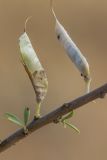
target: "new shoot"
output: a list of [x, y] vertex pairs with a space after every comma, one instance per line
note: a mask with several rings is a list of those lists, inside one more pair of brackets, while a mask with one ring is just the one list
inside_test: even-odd
[[10, 113], [6, 112], [8, 113], [5, 113], [5, 117], [10, 121], [16, 124], [21, 127], [23, 127], [25, 135], [26, 134], [28, 133], [27, 125], [30, 117], [30, 109], [26, 107], [25, 108], [23, 116], [24, 117], [23, 120], [22, 120], [14, 114]]

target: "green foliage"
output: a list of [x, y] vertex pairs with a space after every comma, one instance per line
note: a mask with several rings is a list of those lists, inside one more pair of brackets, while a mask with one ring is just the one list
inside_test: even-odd
[[10, 121], [22, 127], [24, 127], [24, 125], [23, 121], [20, 120], [16, 115], [9, 113], [5, 113], [6, 118]]
[[29, 120], [30, 116], [30, 109], [26, 107], [25, 106], [24, 115], [24, 125], [26, 126]]
[[29, 122], [30, 113], [30, 109], [26, 107], [25, 106], [24, 115], [24, 120], [22, 120], [14, 114], [8, 113], [9, 112], [5, 113], [5, 117], [10, 121], [18, 125], [19, 125], [19, 126], [24, 128], [24, 132], [27, 133], [28, 132], [27, 128], [28, 120]]
[[73, 129], [78, 133], [80, 133], [79, 129], [75, 126], [67, 121], [69, 119], [72, 117], [73, 117], [74, 113], [74, 111], [72, 111], [66, 115], [62, 118], [61, 118], [60, 122], [62, 123], [65, 128], [67, 127], [65, 126], [67, 126]]
[[65, 120], [63, 123], [65, 125], [73, 129], [78, 133], [80, 133], [79, 129], [75, 126], [73, 124], [69, 123]]
[[71, 111], [71, 112], [67, 114], [64, 116], [63, 117], [61, 120], [62, 121], [66, 120], [72, 117], [73, 117], [74, 113], [74, 111]]

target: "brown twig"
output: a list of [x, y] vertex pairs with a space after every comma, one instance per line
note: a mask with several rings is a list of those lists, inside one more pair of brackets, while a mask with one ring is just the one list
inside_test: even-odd
[[66, 114], [70, 112], [71, 111], [83, 106], [84, 105], [98, 98], [104, 98], [104, 97], [107, 92], [107, 82], [106, 84], [85, 95], [82, 96], [72, 101], [62, 105], [62, 106], [51, 112], [37, 120], [33, 120], [27, 127], [29, 131], [27, 135], [24, 134], [23, 129], [21, 129], [12, 134], [8, 137], [2, 141], [1, 140], [0, 147], [0, 152], [2, 152], [6, 150], [20, 140], [24, 138], [33, 132], [42, 127], [50, 123], [56, 122], [59, 117], [61, 117]]

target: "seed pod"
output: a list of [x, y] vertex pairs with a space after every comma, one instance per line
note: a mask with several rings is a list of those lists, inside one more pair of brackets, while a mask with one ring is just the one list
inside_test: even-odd
[[21, 54], [22, 59], [24, 63], [27, 67], [30, 73], [32, 74], [36, 71], [37, 71], [43, 70], [43, 68], [34, 50], [31, 43], [29, 38], [26, 32], [25, 32], [20, 36], [19, 41], [19, 43]]
[[91, 80], [90, 75], [89, 65], [85, 57], [84, 57], [79, 49], [70, 37], [67, 32], [58, 20], [55, 14], [52, 3], [52, 0], [51, 1], [51, 10], [53, 15], [55, 19], [56, 24], [55, 26], [55, 30], [57, 38], [62, 45], [66, 51], [69, 57], [78, 69], [83, 77], [86, 83], [87, 87], [87, 93], [89, 92], [90, 88], [90, 84]]
[[46, 74], [43, 67], [42, 66], [36, 53], [35, 50], [34, 50], [30, 40], [26, 32], [26, 23], [28, 19], [27, 19], [25, 23], [25, 26], [24, 33], [20, 36], [19, 40], [19, 44], [21, 53], [21, 57], [25, 68], [33, 85], [36, 95], [36, 100], [37, 102], [36, 107], [36, 111], [35, 116], [36, 118], [40, 117], [40, 107], [42, 102], [46, 95], [48, 87], [48, 82]]

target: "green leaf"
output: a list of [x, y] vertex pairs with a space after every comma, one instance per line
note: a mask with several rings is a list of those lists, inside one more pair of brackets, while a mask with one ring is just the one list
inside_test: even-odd
[[72, 111], [70, 112], [61, 119], [62, 122], [70, 118], [74, 115], [74, 111]]
[[25, 107], [24, 114], [24, 121], [25, 127], [27, 125], [30, 115], [30, 109], [27, 107]]
[[65, 121], [64, 120], [64, 124], [73, 129], [78, 133], [80, 133], [79, 129], [75, 126], [74, 125], [69, 123]]
[[16, 115], [9, 113], [5, 113], [6, 118], [10, 121], [22, 127], [24, 127], [24, 125], [23, 121], [20, 120]]

